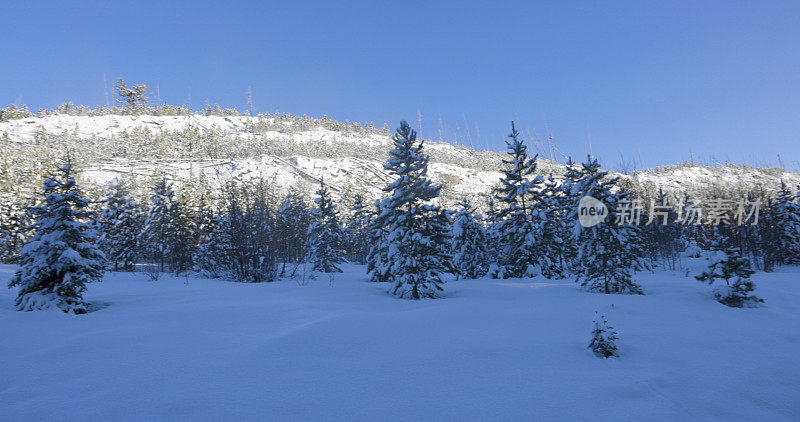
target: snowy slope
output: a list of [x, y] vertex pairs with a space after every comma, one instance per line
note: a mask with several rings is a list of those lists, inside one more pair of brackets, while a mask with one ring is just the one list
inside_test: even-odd
[[[246, 174], [250, 177], [267, 177], [283, 191], [294, 185], [311, 193], [322, 178], [336, 194], [345, 191], [361, 192], [371, 199], [378, 196], [388, 177], [381, 168], [391, 144], [389, 133], [372, 129], [349, 130], [346, 125], [328, 120], [301, 119], [277, 120], [271, 117], [220, 116], [132, 116], [128, 115], [76, 116], [54, 114], [0, 122], [0, 135], [5, 134], [17, 145], [32, 145], [49, 136], [55, 136], [83, 146], [88, 155], [84, 177], [97, 184], [104, 184], [116, 177], [132, 174], [147, 178], [157, 169], [174, 179], [187, 179], [203, 170], [212, 184], [222, 183], [236, 175]], [[670, 191], [691, 193], [712, 188], [730, 192], [759, 188], [769, 191], [777, 188], [782, 179], [795, 188], [800, 182], [800, 174], [738, 166], [705, 167], [697, 165], [677, 165], [672, 167], [648, 170], [621, 176], [651, 191], [661, 186]], [[498, 182], [501, 155], [443, 143], [429, 142], [427, 148], [432, 157], [430, 173], [434, 180], [445, 184], [444, 197], [448, 202], [464, 196], [473, 197], [487, 194]], [[164, 138], [193, 135], [187, 151], [177, 152], [170, 149], [145, 156], [136, 156], [135, 152], [127, 151], [123, 157], [104, 152], [111, 143], [129, 151], [136, 149], [127, 145], [147, 139], [148, 146]], [[211, 159], [191, 152], [203, 148], [202, 142], [217, 142], [224, 139], [231, 154]], [[541, 160], [539, 172], [559, 176], [564, 169], [553, 162]], [[259, 148], [277, 152], [253, 154]], [[248, 146], [242, 150], [236, 148], [239, 144]]]
[[[332, 282], [323, 276], [302, 287], [292, 280], [263, 284], [244, 284], [210, 280], [165, 277], [153, 283], [142, 274], [109, 274], [103, 283], [90, 286], [86, 298], [107, 307], [80, 317], [53, 312], [13, 312], [14, 290], [0, 289], [0, 419], [11, 421], [56, 420], [460, 420], [740, 420], [787, 421], [800, 420], [800, 367], [798, 363], [800, 311], [800, 268], [753, 276], [766, 306], [755, 309], [731, 309], [713, 301], [709, 287], [677, 273], [640, 274], [647, 296], [586, 294], [569, 281], [481, 279], [447, 283], [444, 300], [402, 301], [385, 294], [386, 286], [365, 282], [363, 267], [349, 267]], [[587, 348], [594, 312], [601, 311], [620, 334], [621, 358], [605, 360], [597, 358]], [[6, 283], [14, 267], [2, 266], [0, 283]]]

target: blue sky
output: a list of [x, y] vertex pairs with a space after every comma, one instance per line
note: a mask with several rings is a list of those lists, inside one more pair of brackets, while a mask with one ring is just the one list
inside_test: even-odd
[[417, 123], [417, 112], [422, 114], [422, 136], [437, 139], [441, 115], [445, 138], [467, 140], [467, 126], [473, 144], [500, 151], [513, 118], [526, 135], [551, 133], [558, 149], [579, 158], [591, 150], [609, 168], [649, 167], [689, 160], [778, 166], [778, 154], [789, 169], [800, 170], [800, 2], [672, 1], [544, 2], [153, 2], [11, 2], [2, 6], [3, 41], [0, 45], [0, 104], [23, 103], [33, 109], [54, 107], [63, 102], [92, 105], [105, 104], [103, 75], [110, 85], [117, 77], [159, 88], [161, 99], [173, 104], [186, 104], [191, 90], [191, 107], [201, 109], [207, 102], [246, 109], [246, 87], [251, 86], [257, 111], [279, 111], [396, 126], [401, 118]]

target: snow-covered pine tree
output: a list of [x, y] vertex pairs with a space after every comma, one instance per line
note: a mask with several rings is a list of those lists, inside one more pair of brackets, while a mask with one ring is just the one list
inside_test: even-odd
[[441, 272], [449, 270], [449, 258], [445, 250], [449, 242], [449, 222], [440, 207], [430, 204], [430, 201], [438, 197], [442, 186], [434, 186], [427, 176], [428, 157], [423, 151], [424, 140], [417, 141], [416, 134], [406, 121], [402, 121], [393, 138], [394, 147], [389, 153], [389, 158], [383, 167], [398, 178], [383, 189], [390, 196], [382, 202], [382, 212], [377, 218], [380, 226], [388, 228], [386, 240], [388, 269], [395, 283], [392, 293], [397, 296], [418, 299], [428, 297], [436, 297], [438, 292], [443, 290]]
[[211, 214], [209, 224], [210, 230], [208, 234], [198, 246], [195, 250], [195, 254], [193, 259], [196, 269], [207, 277], [214, 278], [219, 278], [232, 277], [230, 258], [232, 254], [231, 247], [231, 233], [230, 220], [228, 214]]
[[88, 306], [82, 298], [87, 283], [101, 281], [105, 256], [96, 244], [96, 234], [86, 222], [94, 216], [87, 208], [89, 201], [83, 198], [74, 178], [75, 172], [69, 155], [63, 167], [59, 168], [57, 174], [45, 180], [43, 184], [44, 204], [30, 208], [29, 212], [34, 218], [34, 236], [22, 249], [20, 256], [20, 267], [10, 282], [9, 287], [20, 286], [15, 303], [17, 310], [26, 311], [56, 307], [64, 312], [78, 314], [86, 313]]
[[301, 262], [307, 254], [307, 235], [310, 222], [310, 215], [303, 197], [296, 191], [290, 190], [276, 210], [276, 217], [275, 245], [278, 258], [281, 262], [280, 276], [284, 276], [287, 264]]
[[109, 188], [103, 208], [98, 219], [98, 228], [100, 232], [99, 245], [107, 257], [107, 261], [113, 263], [114, 272], [123, 269], [128, 271], [132, 270], [139, 254], [139, 238], [143, 225], [143, 216], [139, 206], [131, 195], [126, 182], [119, 180], [112, 184]]
[[643, 245], [653, 262], [660, 261], [667, 269], [676, 270], [679, 255], [685, 248], [681, 235], [681, 227], [678, 222], [678, 213], [670, 204], [666, 193], [660, 187], [658, 193], [642, 216], [646, 220], [644, 228], [642, 229]]
[[347, 245], [347, 252], [351, 260], [362, 265], [366, 263], [370, 245], [370, 227], [373, 216], [368, 207], [364, 205], [362, 195], [357, 194], [354, 198], [353, 204], [350, 209], [351, 213], [347, 221], [346, 227]]
[[782, 180], [780, 189], [773, 203], [772, 212], [773, 222], [775, 226], [777, 241], [776, 249], [778, 262], [788, 264], [800, 264], [800, 186], [797, 194], [792, 194], [786, 184]]
[[338, 213], [325, 185], [321, 180], [320, 189], [316, 191], [318, 196], [315, 200], [316, 208], [311, 211], [311, 224], [308, 230], [309, 244], [308, 261], [313, 265], [313, 270], [327, 273], [342, 272], [339, 264], [345, 262], [342, 246], [343, 240], [343, 232], [338, 220]]
[[383, 213], [380, 199], [375, 201], [375, 212], [376, 218], [372, 220], [369, 229], [371, 246], [367, 258], [367, 272], [372, 282], [388, 282], [392, 281], [392, 275], [390, 271], [390, 263], [388, 259], [388, 252], [389, 246], [387, 241], [388, 235], [387, 227], [384, 226], [384, 221], [378, 218]]
[[575, 163], [570, 156], [565, 166], [565, 173], [559, 186], [558, 203], [558, 218], [560, 221], [560, 232], [563, 242], [563, 255], [564, 267], [568, 272], [575, 273], [577, 262], [578, 250], [577, 237], [574, 235], [576, 231], [578, 223], [577, 218], [577, 210], [579, 202], [581, 198], [579, 190], [580, 186], [579, 183], [582, 177], [582, 167], [579, 163]]
[[612, 327], [608, 324], [604, 315], [600, 315], [596, 313], [594, 320], [594, 327], [592, 331], [592, 338], [588, 346], [596, 356], [606, 358], [618, 356], [616, 341], [618, 339], [617, 334]]
[[179, 202], [175, 198], [175, 194], [171, 184], [164, 178], [160, 178], [153, 187], [153, 192], [143, 228], [141, 237], [144, 244], [144, 249], [160, 267], [160, 271], [164, 271], [165, 265], [169, 265], [170, 269], [177, 272], [187, 269], [190, 263], [190, 258], [188, 245], [189, 237], [187, 223], [184, 219], [185, 215]]
[[723, 230], [717, 230], [717, 239], [712, 243], [709, 258], [710, 264], [706, 271], [695, 277], [696, 279], [713, 285], [716, 279], [725, 279], [725, 285], [716, 285], [714, 292], [715, 299], [728, 307], [755, 307], [764, 300], [751, 294], [755, 289], [755, 285], [749, 278], [755, 273], [751, 268], [750, 261], [742, 256], [740, 248], [733, 246], [731, 239]]
[[540, 238], [543, 221], [540, 217], [538, 211], [534, 211], [531, 197], [533, 192], [539, 192], [545, 180], [540, 176], [535, 175], [537, 155], [532, 158], [528, 158], [527, 147], [512, 123], [512, 129], [506, 142], [509, 158], [502, 161], [508, 166], [502, 172], [501, 186], [494, 190], [498, 204], [497, 223], [495, 228], [500, 244], [500, 259], [498, 271], [491, 276], [502, 278], [532, 277], [541, 274], [544, 254], [540, 246]]
[[497, 227], [499, 221], [498, 211], [493, 197], [489, 196], [487, 200], [487, 212], [483, 222], [485, 227], [487, 248], [487, 257], [488, 261], [487, 274], [492, 276], [496, 276], [499, 270], [499, 264], [501, 252], [499, 251], [501, 242]]
[[454, 267], [458, 276], [468, 279], [482, 278], [488, 271], [489, 260], [487, 239], [485, 227], [480, 222], [483, 216], [475, 215], [475, 210], [467, 199], [463, 198], [459, 204], [460, 208], [454, 215], [452, 226], [452, 249], [451, 253]]
[[538, 222], [540, 229], [539, 240], [539, 250], [543, 251], [540, 261], [541, 273], [548, 279], [561, 279], [566, 277], [569, 271], [566, 256], [566, 239], [570, 237], [570, 226], [561, 209], [561, 196], [560, 187], [551, 174], [545, 181], [543, 186], [532, 193], [532, 211], [534, 215], [533, 220]]
[[611, 192], [618, 179], [606, 179], [607, 172], [601, 171], [598, 161], [590, 157], [582, 166], [581, 177], [573, 190], [581, 196], [590, 196], [603, 202], [609, 209], [608, 217], [605, 221], [591, 227], [583, 227], [579, 223], [577, 206], [573, 211], [573, 217], [575, 222], [578, 253], [575, 269], [576, 280], [589, 291], [610, 294], [643, 294], [641, 287], [633, 281], [633, 271], [647, 266], [642, 259], [643, 252], [640, 228], [633, 224], [619, 222], [621, 217], [617, 209], [628, 201], [630, 206], [630, 194], [622, 191]]
[[0, 205], [0, 262], [5, 263], [15, 263], [19, 257], [19, 253], [26, 240], [26, 229], [29, 225], [28, 218], [24, 208], [12, 202], [5, 202]]

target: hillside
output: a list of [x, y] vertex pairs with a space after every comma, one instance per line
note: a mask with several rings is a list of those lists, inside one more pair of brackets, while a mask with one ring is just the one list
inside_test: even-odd
[[[322, 178], [340, 197], [362, 192], [368, 198], [377, 198], [389, 178], [382, 168], [391, 140], [389, 130], [331, 120], [285, 115], [261, 115], [254, 117], [238, 115], [82, 115], [43, 113], [0, 122], [0, 151], [3, 160], [4, 194], [13, 197], [25, 194], [37, 188], [40, 180], [65, 151], [70, 150], [84, 170], [83, 177], [92, 186], [102, 186], [118, 177], [134, 177], [140, 190], [149, 185], [149, 178], [158, 172], [178, 182], [201, 175], [213, 189], [234, 177], [261, 177], [271, 182], [281, 192], [293, 187], [310, 193]], [[732, 194], [749, 191], [770, 191], [779, 186], [781, 179], [793, 187], [800, 183], [800, 175], [781, 170], [729, 165], [706, 167], [695, 164], [683, 164], [622, 175], [634, 189], [653, 191], [660, 186], [677, 195], [686, 192], [695, 194], [715, 189]], [[443, 201], [451, 202], [463, 196], [484, 197], [500, 178], [501, 154], [440, 142], [428, 141], [427, 150], [431, 157], [430, 174], [434, 180], [444, 184]], [[558, 176], [564, 172], [561, 164], [540, 160], [539, 173]]]

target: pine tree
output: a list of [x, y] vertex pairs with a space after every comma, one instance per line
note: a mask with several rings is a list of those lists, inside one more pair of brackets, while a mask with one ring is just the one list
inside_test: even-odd
[[185, 215], [180, 204], [175, 198], [175, 194], [171, 184], [162, 177], [153, 187], [153, 192], [141, 235], [145, 249], [160, 266], [160, 271], [164, 271], [165, 265], [169, 265], [170, 269], [177, 272], [187, 269], [190, 265], [190, 250], [188, 246], [189, 241], [188, 224], [184, 219]]
[[393, 138], [394, 146], [384, 168], [398, 178], [383, 189], [390, 196], [383, 201], [381, 214], [377, 218], [380, 227], [387, 227], [387, 233], [385, 241], [388, 270], [395, 283], [392, 293], [397, 296], [417, 299], [436, 296], [438, 292], [443, 290], [441, 272], [448, 270], [449, 258], [445, 252], [445, 247], [449, 242], [449, 224], [443, 211], [437, 206], [431, 205], [430, 201], [438, 197], [442, 186], [434, 186], [427, 176], [428, 156], [423, 153], [424, 140], [417, 141], [416, 134], [404, 120]]
[[649, 253], [651, 261], [659, 260], [672, 270], [676, 269], [678, 256], [685, 248], [681, 235], [681, 228], [678, 222], [678, 214], [670, 204], [666, 194], [660, 187], [656, 197], [652, 200], [647, 213], [643, 213], [642, 219], [647, 218], [642, 234], [644, 247]]
[[229, 216], [222, 214], [212, 214], [209, 223], [210, 229], [208, 234], [201, 242], [196, 249], [193, 260], [197, 270], [206, 276], [212, 278], [225, 278], [232, 277], [231, 269], [233, 265], [230, 260], [232, 254], [231, 247], [231, 229]]
[[310, 225], [310, 214], [304, 201], [301, 195], [294, 191], [290, 190], [276, 211], [276, 222], [275, 241], [276, 251], [282, 266], [280, 273], [282, 277], [285, 273], [287, 263], [300, 263], [307, 254], [307, 249], [308, 229]]
[[313, 270], [327, 273], [342, 272], [339, 265], [345, 261], [343, 258], [344, 252], [342, 248], [343, 238], [343, 233], [338, 220], [338, 213], [325, 185], [321, 182], [320, 188], [317, 192], [318, 197], [314, 200], [317, 206], [312, 212], [312, 221], [308, 231], [309, 243], [310, 245], [308, 259], [313, 264]]
[[512, 121], [512, 128], [507, 145], [509, 158], [502, 161], [509, 167], [500, 171], [505, 175], [501, 180], [501, 186], [494, 190], [500, 206], [497, 215], [498, 222], [495, 227], [500, 244], [501, 251], [498, 272], [492, 276], [500, 278], [534, 277], [542, 272], [542, 264], [545, 259], [540, 242], [543, 220], [533, 205], [531, 196], [540, 190], [544, 182], [544, 178], [535, 175], [537, 155], [530, 159], [527, 154], [527, 147], [519, 136]]
[[561, 279], [567, 277], [568, 269], [566, 254], [566, 240], [570, 234], [570, 227], [561, 208], [560, 187], [551, 174], [540, 189], [534, 191], [532, 197], [532, 206], [533, 218], [539, 228], [538, 248], [541, 253], [539, 260], [542, 275], [549, 279]]
[[19, 257], [20, 250], [27, 240], [26, 229], [29, 225], [28, 216], [23, 208], [16, 204], [9, 202], [0, 204], [0, 262], [5, 263], [15, 263]]
[[455, 214], [452, 226], [452, 244], [451, 242], [453, 265], [458, 275], [464, 278], [471, 279], [483, 277], [488, 272], [489, 258], [486, 230], [481, 223], [482, 216], [474, 214], [475, 210], [465, 197], [459, 204], [461, 208]]
[[57, 175], [45, 180], [43, 186], [44, 205], [29, 208], [29, 212], [35, 218], [33, 238], [21, 249], [20, 267], [10, 282], [9, 287], [20, 286], [15, 303], [17, 310], [27, 311], [55, 307], [67, 313], [82, 314], [87, 312], [88, 305], [82, 299], [88, 282], [98, 282], [102, 280], [104, 255], [96, 245], [96, 235], [86, 222], [94, 215], [87, 209], [89, 201], [83, 198], [74, 178], [75, 173], [71, 159], [67, 157], [65, 165], [59, 169]]
[[490, 196], [487, 200], [487, 212], [483, 222], [486, 229], [487, 256], [488, 262], [487, 274], [496, 277], [499, 271], [499, 264], [501, 257], [500, 245], [501, 241], [497, 226], [500, 221], [497, 208], [495, 205], [494, 198]]
[[798, 195], [793, 195], [782, 180], [780, 190], [771, 207], [774, 226], [776, 230], [776, 243], [777, 259], [779, 263], [792, 264], [800, 264], [800, 188], [798, 188]]
[[740, 248], [733, 246], [730, 236], [718, 231], [718, 238], [711, 246], [712, 252], [709, 257], [710, 263], [708, 269], [695, 278], [713, 285], [716, 279], [722, 279], [726, 281], [724, 286], [717, 285], [714, 291], [715, 298], [721, 303], [730, 307], [753, 307], [764, 300], [751, 294], [755, 289], [755, 285], [749, 278], [755, 273], [751, 268], [750, 261], [742, 256]]
[[100, 232], [99, 245], [104, 252], [108, 261], [113, 263], [115, 272], [120, 269], [131, 270], [138, 257], [139, 251], [139, 243], [138, 239], [143, 225], [143, 220], [140, 208], [131, 195], [127, 186], [123, 180], [111, 185], [98, 220], [98, 228]]
[[129, 89], [127, 85], [121, 77], [116, 84], [116, 89], [117, 93], [120, 98], [119, 101], [125, 105], [130, 111], [137, 112], [140, 108], [145, 106], [147, 101], [147, 86], [144, 84], [136, 85]]
[[[591, 227], [586, 227], [576, 224], [576, 233], [578, 252], [575, 268], [576, 280], [589, 291], [610, 294], [643, 294], [642, 288], [633, 281], [633, 271], [646, 266], [642, 259], [643, 252], [640, 228], [635, 225], [620, 221], [622, 216], [617, 212], [618, 208], [626, 203], [632, 205], [630, 195], [624, 191], [611, 192], [618, 179], [606, 179], [607, 172], [601, 171], [598, 161], [589, 157], [588, 161], [582, 165], [582, 175], [573, 189], [580, 197], [590, 196], [604, 203], [610, 209], [606, 221]], [[579, 221], [577, 206], [572, 215], [575, 221]]]
[[370, 229], [372, 218], [372, 214], [368, 208], [363, 204], [363, 199], [361, 195], [357, 194], [350, 209], [351, 214], [347, 221], [346, 228], [346, 236], [347, 252], [351, 260], [363, 265], [366, 263], [370, 245]]
[[581, 198], [580, 193], [580, 183], [583, 176], [582, 167], [579, 163], [575, 163], [570, 156], [565, 167], [565, 173], [559, 186], [558, 203], [558, 216], [560, 228], [559, 233], [562, 238], [563, 244], [563, 266], [567, 272], [576, 273], [578, 269], [577, 265], [578, 247], [578, 239], [574, 234], [580, 230], [577, 211], [579, 202]]
[[[371, 246], [367, 258], [367, 272], [372, 282], [392, 282], [392, 275], [390, 271], [390, 263], [388, 257], [388, 252], [389, 246], [387, 241], [388, 235], [388, 231], [384, 221], [378, 218], [376, 218], [371, 221], [369, 228]], [[375, 215], [379, 217], [382, 213], [381, 200], [375, 200]]]
[[608, 324], [604, 315], [598, 315], [596, 312], [594, 320], [594, 327], [592, 333], [592, 338], [588, 346], [596, 356], [606, 358], [618, 356], [616, 341], [618, 339], [617, 334], [612, 327]]

